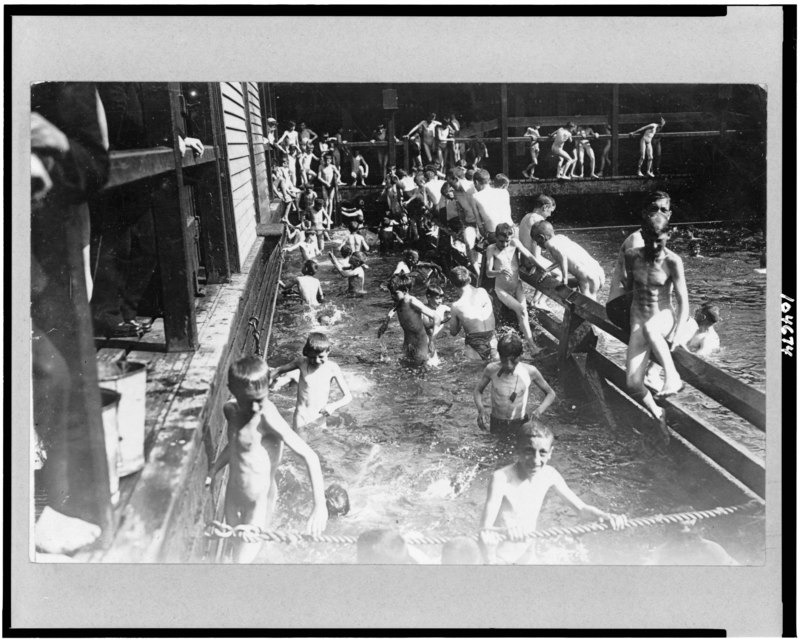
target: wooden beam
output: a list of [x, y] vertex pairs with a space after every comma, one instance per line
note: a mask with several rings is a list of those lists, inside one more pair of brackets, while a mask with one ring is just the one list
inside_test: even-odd
[[620, 132], [619, 127], [620, 123], [619, 104], [619, 85], [615, 83], [612, 87], [612, 105], [611, 120], [610, 124], [611, 128], [612, 141], [611, 152], [611, 174], [614, 178], [619, 175], [619, 136]]
[[500, 119], [501, 145], [502, 167], [502, 171], [505, 175], [509, 175], [509, 160], [508, 137], [508, 91], [506, 82], [500, 85], [500, 102], [501, 108]]
[[404, 163], [403, 161], [404, 170], [408, 173], [410, 166], [410, 142], [408, 137], [404, 135], [403, 139]]
[[[765, 494], [765, 467], [762, 461], [742, 445], [732, 439], [707, 422], [689, 413], [668, 398], [664, 401], [668, 425], [701, 452], [762, 498]], [[597, 351], [591, 350], [587, 357], [587, 364], [595, 368], [598, 372], [621, 390], [625, 388], [625, 372], [623, 368]]]
[[[598, 126], [611, 124], [607, 113], [598, 115], [576, 115], [567, 117], [563, 115], [536, 115], [516, 117], [510, 117], [508, 121], [510, 127], [526, 127], [536, 124], [545, 127], [561, 127], [568, 119], [580, 125], [593, 125]], [[690, 124], [705, 123], [710, 124], [718, 121], [718, 115], [710, 112], [676, 112], [672, 113], [642, 113], [620, 114], [619, 119], [620, 124], [638, 124], [642, 125], [659, 120], [659, 116], [663, 116], [668, 123], [682, 123]]]
[[[396, 143], [396, 114], [395, 110], [392, 110], [389, 118], [387, 134], [388, 144], [388, 159], [387, 170], [389, 166], [396, 166], [396, 156], [397, 152]], [[385, 176], [380, 176], [381, 181], [382, 183]]]
[[241, 83], [243, 98], [243, 104], [245, 120], [245, 125], [248, 147], [251, 182], [255, 212], [256, 224], [266, 220], [266, 215], [262, 215], [261, 206], [261, 198], [258, 191], [258, 185], [255, 161], [255, 152], [252, 129], [248, 82]]
[[175, 158], [173, 149], [166, 147], [158, 147], [149, 149], [118, 151], [110, 152], [110, 176], [105, 188], [110, 188], [175, 170]]

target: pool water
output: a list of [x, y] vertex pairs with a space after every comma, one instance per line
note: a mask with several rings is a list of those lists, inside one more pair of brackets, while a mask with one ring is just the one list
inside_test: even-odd
[[[323, 308], [335, 308], [339, 317], [334, 325], [320, 325], [315, 318], [319, 309], [308, 311], [297, 298], [279, 296], [268, 354], [269, 366], [281, 365], [299, 354], [309, 331], [327, 332], [332, 341], [331, 359], [341, 366], [354, 400], [328, 420], [328, 429], [310, 431], [309, 443], [320, 456], [326, 485], [336, 482], [344, 486], [350, 495], [351, 514], [328, 523], [327, 535], [354, 535], [379, 526], [436, 537], [477, 533], [491, 472], [514, 460], [510, 444], [478, 429], [472, 391], [483, 365], [465, 361], [463, 335], [452, 339], [445, 328], [437, 342], [441, 364], [434, 368], [413, 368], [401, 361], [402, 331], [395, 319], [380, 341], [375, 332], [392, 304], [388, 292], [382, 288], [400, 257], [370, 256], [363, 299], [345, 296], [346, 282], [321, 258], [318, 276], [327, 299]], [[559, 380], [553, 349], [545, 349], [534, 361], [558, 396], [544, 417], [557, 436], [550, 464], [560, 471], [572, 489], [587, 503], [632, 517], [734, 505], [750, 498], [719, 476], [694, 454], [655, 454], [628, 427], [611, 430], [596, 405], [567, 396]], [[761, 249], [706, 250], [706, 258], [685, 258], [692, 305], [710, 297], [721, 305], [723, 319], [719, 331], [724, 348], [712, 361], [753, 385], [764, 388], [764, 277], [752, 273]], [[652, 564], [657, 549], [674, 538], [675, 526], [659, 526], [613, 533], [599, 533], [540, 542], [536, 549], [542, 564]], [[764, 556], [764, 516], [758, 512], [703, 521], [694, 526], [706, 538], [719, 543], [741, 564], [761, 564]], [[279, 502], [272, 529], [302, 531], [312, 503], [305, 466], [288, 450], [279, 472]], [[356, 546], [299, 542], [294, 544], [265, 543], [257, 561], [281, 563], [354, 563]], [[569, 233], [611, 271], [623, 234], [619, 232]], [[572, 509], [551, 491], [543, 506], [538, 528], [582, 523]], [[270, 395], [290, 423], [297, 389], [292, 385]], [[763, 435], [740, 423], [740, 439], [750, 439], [763, 454]], [[283, 280], [299, 271], [301, 258], [293, 252], [284, 265]], [[438, 563], [441, 546], [419, 546], [432, 563]], [[684, 400], [716, 415], [707, 398], [696, 399]], [[454, 288], [445, 288], [446, 304], [455, 300]], [[337, 247], [343, 234], [337, 232], [327, 248]], [[711, 419], [717, 425], [730, 419], [728, 414]], [[542, 400], [538, 389], [532, 389], [532, 403]]]

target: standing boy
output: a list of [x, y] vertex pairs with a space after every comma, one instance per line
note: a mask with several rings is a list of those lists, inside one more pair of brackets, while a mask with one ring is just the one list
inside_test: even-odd
[[451, 281], [461, 294], [459, 298], [452, 306], [452, 312], [450, 322], [450, 332], [452, 336], [457, 335], [463, 326], [465, 336], [465, 352], [467, 359], [475, 361], [488, 361], [497, 359], [497, 340], [495, 334], [495, 320], [491, 298], [485, 289], [472, 286], [469, 271], [464, 266], [459, 266], [452, 269], [450, 276]]
[[[555, 394], [536, 367], [519, 361], [523, 351], [522, 341], [516, 333], [510, 332], [501, 337], [498, 344], [499, 362], [492, 362], [487, 365], [473, 392], [474, 401], [478, 411], [478, 425], [481, 430], [486, 430], [487, 422], [492, 434], [505, 435], [516, 435], [521, 426], [532, 418], [538, 420], [555, 399]], [[545, 397], [537, 408], [528, 417], [527, 408], [530, 388], [533, 383], [545, 393]], [[482, 398], [482, 393], [490, 383], [492, 385], [491, 400], [491, 411], [488, 420]]]
[[[225, 522], [231, 526], [246, 524], [267, 528], [272, 516], [277, 497], [276, 471], [281, 459], [284, 442], [304, 460], [311, 484], [314, 506], [306, 527], [308, 534], [318, 535], [324, 532], [328, 518], [321, 467], [317, 455], [288, 425], [272, 402], [268, 401], [269, 370], [264, 360], [256, 356], [247, 356], [231, 365], [228, 375], [228, 386], [235, 399], [224, 404], [223, 411], [227, 424], [228, 441], [214, 463], [206, 480], [206, 486], [210, 487], [216, 474], [226, 465], [230, 466], [225, 497]], [[258, 554], [262, 543], [251, 543], [236, 539], [232, 551], [233, 561], [237, 563], [250, 563]]]
[[[486, 550], [490, 563], [529, 564], [536, 562], [535, 541], [526, 538], [528, 534], [536, 531], [538, 518], [545, 497], [552, 487], [574, 509], [583, 516], [609, 522], [615, 531], [626, 525], [626, 516], [611, 514], [585, 503], [569, 488], [561, 474], [554, 468], [547, 465], [552, 454], [554, 437], [551, 429], [532, 420], [519, 430], [516, 447], [517, 461], [494, 472], [491, 478], [481, 521], [480, 539]], [[497, 531], [497, 527], [505, 528], [507, 539]]]
[[395, 305], [379, 331], [379, 338], [385, 330], [386, 326], [393, 313], [396, 313], [404, 334], [403, 351], [408, 360], [416, 364], [426, 364], [432, 355], [428, 333], [421, 317], [425, 315], [435, 321], [437, 317], [436, 312], [424, 304], [410, 293], [413, 280], [407, 273], [392, 276], [387, 286]]

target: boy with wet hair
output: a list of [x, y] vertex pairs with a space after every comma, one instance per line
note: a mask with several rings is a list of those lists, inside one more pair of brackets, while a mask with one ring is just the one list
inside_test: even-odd
[[325, 491], [326, 505], [328, 512], [329, 518], [341, 517], [346, 516], [350, 510], [350, 504], [348, 492], [340, 485], [335, 483], [329, 486]]
[[290, 290], [296, 286], [299, 290], [302, 301], [312, 307], [319, 306], [324, 300], [324, 296], [320, 282], [315, 276], [318, 266], [313, 260], [307, 260], [304, 264], [301, 271], [302, 275], [298, 277], [287, 286], [282, 286], [285, 292]]
[[[226, 465], [230, 467], [225, 496], [225, 522], [231, 526], [246, 524], [267, 528], [273, 513], [277, 496], [276, 470], [281, 460], [284, 443], [305, 461], [312, 489], [314, 506], [306, 527], [308, 533], [318, 535], [324, 532], [328, 518], [321, 466], [317, 455], [296, 432], [291, 429], [272, 402], [268, 400], [269, 370], [264, 360], [256, 356], [248, 356], [233, 363], [228, 371], [228, 386], [235, 399], [224, 404], [223, 411], [227, 424], [227, 443], [213, 464], [206, 481], [206, 486], [210, 488], [216, 474]], [[262, 544], [255, 538], [251, 540], [233, 540], [231, 549], [233, 562], [250, 564], [259, 552]]]
[[550, 269], [560, 268], [562, 281], [566, 284], [572, 274], [577, 280], [578, 286], [581, 293], [592, 299], [596, 299], [597, 294], [605, 281], [605, 275], [601, 265], [584, 250], [580, 245], [563, 235], [556, 235], [552, 226], [548, 221], [540, 221], [531, 230], [531, 235], [536, 243], [543, 249], [548, 249], [553, 260], [553, 264]]
[[[312, 425], [326, 428], [326, 417], [352, 401], [351, 393], [338, 364], [328, 359], [331, 347], [328, 337], [324, 333], [311, 332], [308, 337], [301, 356], [270, 371], [270, 381], [273, 386], [279, 383], [279, 376], [299, 370], [296, 408], [293, 419], [293, 428], [305, 438], [305, 430]], [[339, 400], [329, 403], [329, 395], [332, 380], [336, 382], [343, 396]]]
[[[481, 430], [486, 430], [488, 424], [491, 433], [499, 435], [516, 435], [520, 427], [531, 419], [540, 419], [542, 415], [555, 399], [555, 394], [536, 367], [519, 361], [523, 351], [522, 339], [514, 332], [508, 332], [499, 339], [497, 350], [501, 361], [488, 363], [472, 394], [478, 413], [478, 425]], [[529, 416], [527, 409], [530, 388], [532, 383], [545, 393], [545, 397], [536, 409]], [[491, 412], [487, 419], [486, 411], [482, 399], [482, 395], [488, 384], [492, 384], [491, 403]]]
[[315, 230], [306, 230], [304, 233], [305, 236], [304, 241], [290, 246], [286, 246], [282, 248], [282, 253], [288, 253], [299, 249], [304, 262], [304, 263], [314, 259], [316, 257], [321, 254], [319, 247], [317, 234]]
[[695, 312], [694, 318], [690, 318], [683, 329], [688, 337], [685, 341], [687, 349], [702, 357], [708, 356], [720, 349], [720, 340], [714, 326], [720, 319], [719, 306], [710, 302], [704, 302]]
[[[552, 487], [574, 509], [583, 517], [609, 522], [614, 531], [622, 528], [627, 524], [626, 516], [612, 514], [585, 503], [570, 488], [557, 470], [547, 465], [552, 455], [554, 436], [551, 430], [536, 420], [532, 420], [521, 427], [518, 433], [516, 445], [517, 461], [494, 472], [491, 478], [481, 521], [480, 538], [490, 563], [529, 564], [536, 562], [535, 541], [527, 538], [528, 533], [536, 532], [538, 517], [546, 495]], [[497, 529], [505, 528], [506, 539]]]
[[[644, 384], [646, 371], [652, 355], [664, 369], [665, 380], [662, 388], [655, 398], [668, 397], [677, 393], [684, 387], [670, 353], [681, 343], [682, 337], [680, 330], [688, 318], [688, 295], [682, 261], [678, 255], [666, 248], [666, 242], [669, 236], [668, 219], [665, 215], [657, 214], [643, 221], [642, 227], [643, 247], [630, 249], [625, 254], [625, 288], [633, 293], [630, 313], [631, 327], [626, 359], [626, 383], [631, 396], [641, 402], [658, 422], [660, 435], [665, 445], [670, 440], [664, 417], [664, 411], [656, 402]], [[677, 304], [677, 318], [672, 307], [672, 294], [674, 290]]]
[[465, 335], [465, 352], [467, 359], [477, 361], [489, 361], [497, 358], [497, 340], [495, 334], [495, 320], [491, 298], [486, 290], [472, 286], [470, 272], [466, 267], [459, 266], [450, 270], [450, 279], [453, 284], [460, 292], [460, 297], [452, 306], [450, 324], [450, 332], [452, 336], [457, 335], [463, 327]]
[[520, 329], [523, 334], [532, 354], [536, 354], [540, 350], [533, 340], [530, 324], [525, 294], [519, 275], [519, 253], [535, 263], [537, 259], [524, 246], [520, 241], [513, 237], [512, 227], [505, 223], [497, 225], [495, 243], [489, 246], [486, 251], [486, 275], [495, 280], [495, 291], [501, 303], [512, 310], [517, 317]]
[[431, 350], [429, 336], [422, 319], [423, 314], [436, 322], [437, 316], [435, 311], [424, 304], [410, 293], [414, 281], [407, 272], [391, 276], [387, 286], [393, 300], [394, 306], [380, 327], [378, 337], [380, 338], [385, 331], [392, 316], [396, 314], [404, 333], [403, 351], [407, 359], [416, 364], [426, 364], [433, 354]]
[[366, 293], [364, 288], [365, 272], [369, 267], [366, 263], [366, 256], [360, 251], [355, 251], [349, 257], [349, 268], [343, 269], [331, 251], [328, 254], [331, 262], [339, 275], [348, 279], [348, 294], [362, 296]]

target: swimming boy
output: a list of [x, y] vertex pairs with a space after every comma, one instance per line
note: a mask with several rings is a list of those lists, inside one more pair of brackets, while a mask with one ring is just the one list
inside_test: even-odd
[[301, 300], [310, 306], [315, 307], [324, 301], [324, 295], [322, 291], [320, 282], [315, 276], [318, 267], [315, 261], [309, 259], [305, 261], [301, 271], [302, 275], [297, 277], [293, 282], [283, 289], [287, 291], [296, 286], [300, 292]]
[[684, 340], [687, 348], [702, 358], [720, 350], [720, 339], [713, 325], [720, 321], [719, 306], [705, 301], [696, 311], [694, 317], [689, 319], [682, 330], [688, 338]]
[[361, 296], [366, 293], [364, 288], [365, 274], [364, 269], [370, 268], [366, 263], [366, 257], [362, 252], [358, 251], [353, 253], [349, 257], [349, 268], [343, 269], [334, 256], [332, 252], [328, 253], [331, 261], [338, 273], [343, 277], [348, 278], [348, 293]]
[[556, 178], [571, 179], [567, 174], [575, 160], [563, 149], [567, 141], [571, 140], [577, 126], [571, 121], [564, 126], [559, 128], [551, 135], [553, 142], [551, 149], [552, 153], [558, 157], [559, 161]]
[[436, 312], [409, 293], [413, 284], [413, 279], [406, 273], [391, 276], [387, 286], [395, 305], [388, 315], [379, 332], [380, 338], [393, 313], [396, 313], [404, 334], [404, 341], [403, 348], [405, 356], [412, 362], [418, 364], [425, 364], [434, 353], [431, 351], [428, 333], [421, 317], [425, 315], [435, 322], [439, 320]]
[[[606, 308], [608, 319], [626, 331], [630, 332], [630, 309], [632, 293], [626, 291], [624, 274], [625, 270], [624, 257], [626, 251], [633, 248], [639, 248], [644, 246], [641, 227], [625, 239], [620, 249], [614, 271], [610, 282]], [[672, 216], [670, 195], [663, 191], [655, 191], [648, 194], [642, 203], [641, 218], [643, 222], [649, 217], [659, 214], [665, 216], [668, 221]]]
[[561, 271], [561, 279], [566, 284], [570, 275], [575, 276], [581, 293], [592, 299], [596, 299], [597, 294], [605, 281], [605, 274], [600, 264], [581, 246], [564, 235], [556, 235], [551, 224], [546, 221], [540, 221], [531, 230], [531, 234], [534, 240], [541, 248], [549, 251], [554, 263]]
[[[281, 460], [283, 442], [304, 460], [311, 484], [314, 506], [306, 527], [308, 533], [318, 535], [324, 532], [328, 516], [321, 468], [318, 456], [288, 425], [272, 402], [268, 400], [269, 370], [264, 360], [256, 356], [247, 356], [232, 364], [228, 373], [228, 386], [235, 399], [224, 404], [223, 411], [227, 424], [228, 441], [213, 464], [206, 481], [206, 486], [210, 487], [216, 474], [226, 465], [230, 466], [225, 497], [225, 522], [232, 527], [245, 523], [267, 529], [274, 510], [277, 496], [276, 470]], [[233, 560], [237, 563], [250, 563], [259, 553], [261, 543], [250, 543], [236, 539], [232, 550]]]
[[495, 334], [495, 320], [491, 298], [485, 289], [472, 286], [469, 269], [462, 266], [457, 266], [450, 271], [450, 279], [453, 284], [460, 292], [460, 298], [451, 306], [450, 333], [454, 336], [458, 334], [463, 327], [465, 335], [465, 351], [467, 359], [475, 361], [488, 361], [497, 359], [497, 340]]
[[641, 171], [642, 163], [646, 158], [647, 162], [646, 176], [655, 177], [652, 172], [653, 158], [653, 139], [659, 129], [664, 127], [666, 123], [663, 117], [660, 117], [659, 122], [646, 125], [632, 132], [631, 135], [635, 135], [641, 133], [639, 157], [637, 163], [637, 176], [644, 177]]
[[529, 150], [531, 161], [528, 165], [522, 172], [523, 176], [532, 180], [538, 180], [538, 178], [533, 175], [538, 164], [538, 158], [540, 150], [539, 144], [540, 132], [539, 134], [540, 125], [535, 124], [525, 130], [524, 137], [530, 137]]
[[[494, 472], [490, 481], [481, 522], [480, 538], [486, 550], [490, 563], [535, 563], [535, 542], [525, 537], [530, 533], [535, 532], [539, 515], [546, 493], [552, 488], [573, 508], [582, 516], [609, 522], [613, 529], [618, 530], [626, 525], [625, 515], [614, 515], [587, 504], [570, 489], [561, 475], [555, 468], [547, 465], [552, 455], [554, 437], [552, 431], [540, 423], [531, 421], [521, 427], [517, 437], [515, 462]], [[507, 539], [498, 531], [498, 527], [505, 529]]]
[[[644, 378], [652, 353], [664, 369], [665, 379], [662, 389], [657, 397], [667, 397], [680, 391], [683, 385], [673, 362], [671, 352], [679, 345], [680, 329], [688, 318], [688, 295], [681, 257], [665, 247], [668, 236], [668, 218], [659, 213], [643, 221], [642, 227], [643, 247], [630, 249], [625, 253], [626, 290], [633, 291], [631, 310], [631, 330], [628, 344], [626, 362], [627, 386], [633, 398], [641, 402], [658, 421], [662, 439], [667, 443], [669, 436], [664, 419], [664, 412], [644, 385]], [[676, 295], [677, 307], [677, 318], [673, 313], [671, 298], [673, 289]]]
[[[501, 435], [516, 435], [520, 427], [531, 418], [539, 419], [555, 399], [555, 394], [536, 367], [519, 361], [523, 351], [522, 341], [516, 333], [508, 332], [499, 339], [497, 350], [501, 361], [488, 363], [473, 393], [473, 398], [478, 411], [478, 425], [481, 430], [486, 430], [488, 424], [491, 433]], [[527, 410], [530, 387], [532, 383], [545, 393], [545, 397], [537, 408], [533, 410], [529, 417]], [[491, 401], [491, 412], [488, 419], [481, 395], [489, 384], [492, 384]]]
[[534, 343], [528, 315], [527, 302], [519, 275], [519, 253], [533, 262], [537, 259], [514, 236], [510, 225], [504, 223], [496, 226], [496, 233], [495, 244], [490, 245], [486, 251], [487, 276], [495, 279], [495, 291], [499, 300], [516, 314], [520, 329], [528, 344], [532, 354], [536, 354], [540, 350]]
[[[336, 363], [328, 359], [331, 346], [326, 334], [311, 332], [308, 337], [301, 356], [270, 371], [271, 386], [277, 384], [280, 376], [295, 370], [299, 371], [296, 408], [293, 419], [293, 426], [305, 439], [305, 429], [312, 425], [326, 427], [326, 417], [351, 402], [352, 398], [349, 388], [339, 367]], [[343, 396], [337, 401], [329, 403], [329, 394], [332, 381], [336, 381]]]

